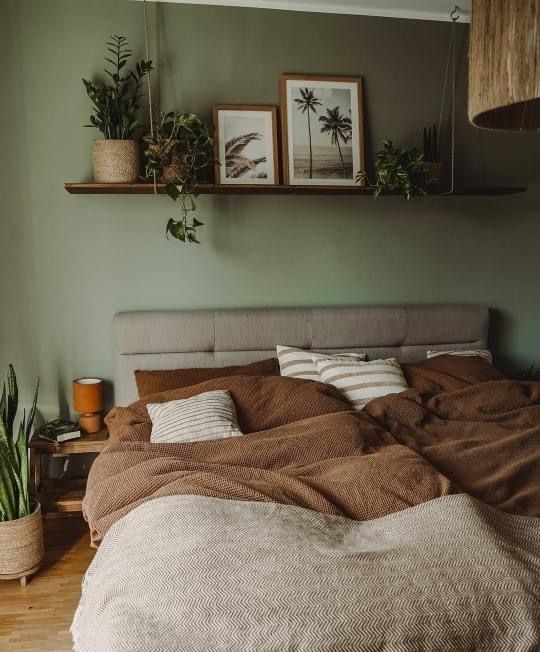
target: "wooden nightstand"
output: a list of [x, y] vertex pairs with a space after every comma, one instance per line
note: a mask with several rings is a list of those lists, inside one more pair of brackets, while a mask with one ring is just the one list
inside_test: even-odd
[[86, 483], [86, 479], [64, 479], [54, 480], [47, 478], [45, 471], [46, 467], [41, 457], [53, 454], [70, 455], [92, 453], [99, 453], [107, 442], [109, 434], [105, 427], [97, 433], [84, 435], [79, 438], [60, 443], [53, 443], [34, 436], [29, 442], [30, 454], [30, 470], [32, 487], [41, 504], [43, 513], [60, 513], [81, 512]]

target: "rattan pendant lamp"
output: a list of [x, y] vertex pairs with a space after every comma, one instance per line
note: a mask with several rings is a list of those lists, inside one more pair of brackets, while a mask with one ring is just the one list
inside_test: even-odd
[[469, 120], [477, 127], [496, 130], [540, 132], [540, 0], [473, 0], [470, 39], [469, 68]]

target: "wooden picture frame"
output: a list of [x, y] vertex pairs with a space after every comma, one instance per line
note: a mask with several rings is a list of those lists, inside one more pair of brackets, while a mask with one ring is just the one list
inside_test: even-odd
[[[280, 184], [279, 164], [277, 106], [270, 105], [217, 104], [213, 108], [215, 167], [215, 183], [219, 186], [274, 186]], [[226, 144], [237, 138], [238, 142], [235, 150], [227, 152]], [[253, 137], [256, 133], [260, 138]]]
[[[354, 186], [356, 174], [365, 168], [365, 150], [362, 81], [362, 77], [286, 74], [280, 76], [280, 96], [282, 131], [283, 178], [286, 185], [320, 186]], [[301, 122], [301, 116], [305, 116], [305, 128]]]

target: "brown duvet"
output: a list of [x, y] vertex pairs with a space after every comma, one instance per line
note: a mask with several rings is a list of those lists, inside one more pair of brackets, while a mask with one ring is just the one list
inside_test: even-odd
[[[376, 518], [452, 493], [465, 492], [497, 508], [515, 514], [540, 516], [540, 383], [506, 381], [493, 370], [493, 378], [479, 383], [469, 374], [453, 374], [436, 366], [419, 367], [421, 383], [404, 393], [372, 401], [362, 413], [355, 413], [334, 388], [310, 381], [277, 377], [234, 377], [207, 381], [195, 386], [155, 394], [126, 408], [115, 408], [106, 419], [112, 439], [91, 468], [83, 510], [91, 528], [92, 542], [96, 545], [115, 522], [138, 505], [159, 496], [184, 494], [297, 505], [324, 513], [341, 515], [360, 520]], [[151, 425], [145, 403], [173, 400], [217, 388], [229, 389], [235, 402], [244, 437], [184, 444], [150, 444]]]

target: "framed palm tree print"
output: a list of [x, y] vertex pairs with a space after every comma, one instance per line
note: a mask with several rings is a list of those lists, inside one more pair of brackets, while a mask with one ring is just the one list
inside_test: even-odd
[[279, 181], [279, 166], [277, 142], [277, 110], [275, 106], [248, 105], [215, 105], [214, 110], [215, 150], [215, 182], [220, 185], [277, 185]]
[[361, 78], [335, 76], [319, 76], [283, 74], [280, 83], [284, 169], [284, 182], [291, 185], [320, 185], [331, 186], [354, 185], [356, 175], [364, 167], [364, 146], [362, 92]]

